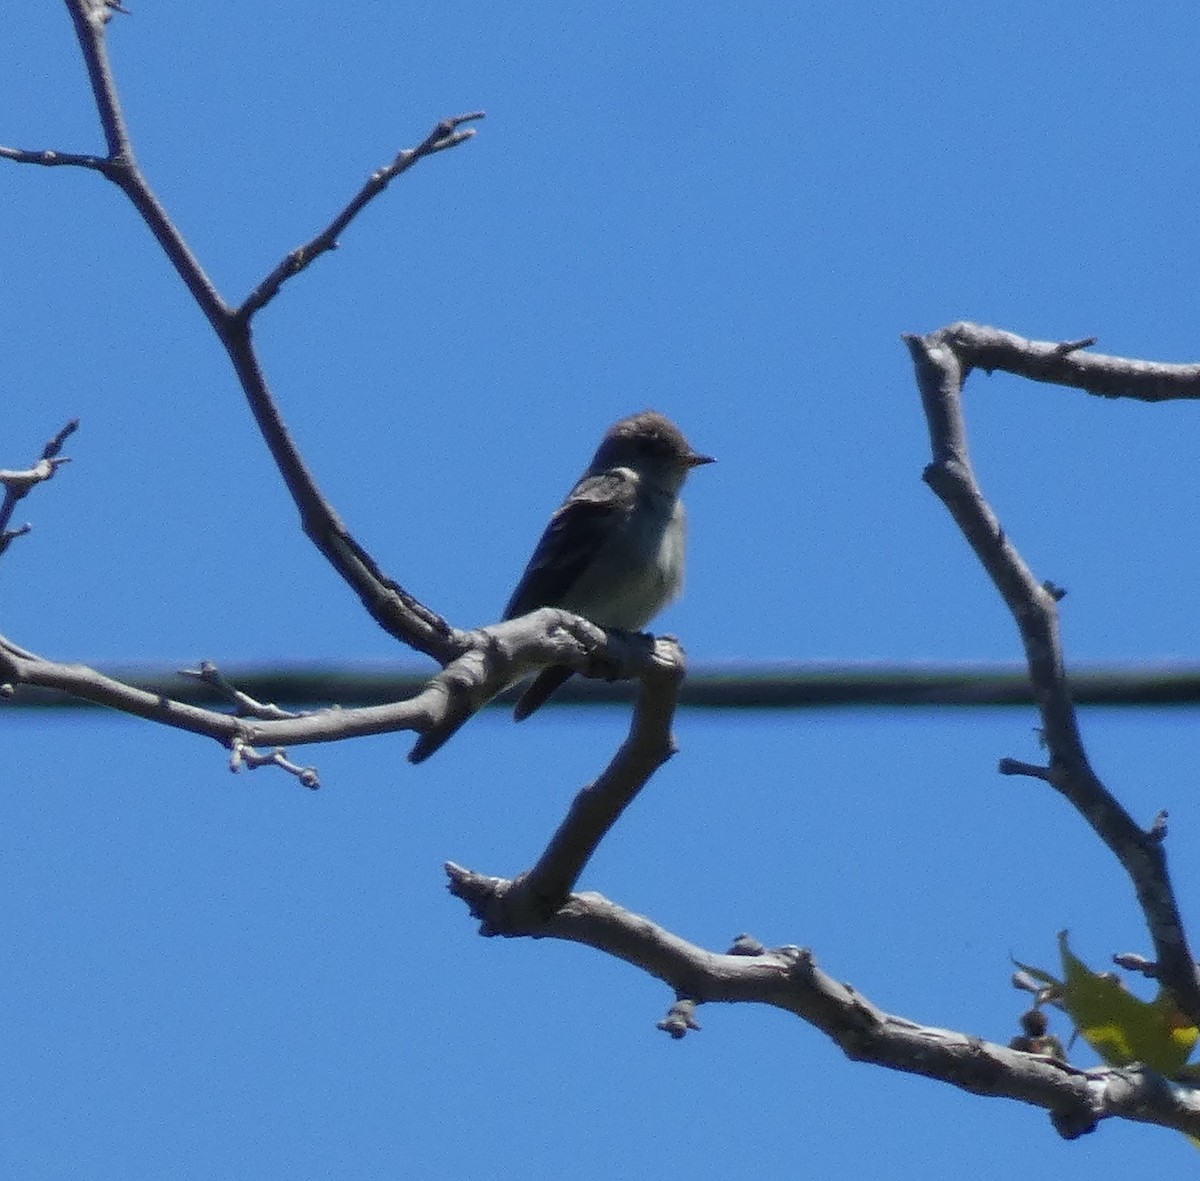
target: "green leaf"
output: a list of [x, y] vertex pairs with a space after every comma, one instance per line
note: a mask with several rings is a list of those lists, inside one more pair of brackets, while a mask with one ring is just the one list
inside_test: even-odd
[[1162, 989], [1150, 1003], [1132, 995], [1112, 973], [1096, 974], [1070, 951], [1065, 930], [1058, 935], [1064, 975], [1061, 1004], [1085, 1039], [1107, 1064], [1119, 1067], [1139, 1061], [1169, 1077], [1176, 1075], [1184, 1066], [1196, 1043], [1200, 1032], [1179, 1010], [1169, 995]]

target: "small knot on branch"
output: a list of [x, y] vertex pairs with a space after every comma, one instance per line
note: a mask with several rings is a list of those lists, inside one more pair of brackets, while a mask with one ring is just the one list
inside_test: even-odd
[[749, 934], [743, 933], [736, 938], [726, 954], [753, 957], [767, 954], [767, 947]]

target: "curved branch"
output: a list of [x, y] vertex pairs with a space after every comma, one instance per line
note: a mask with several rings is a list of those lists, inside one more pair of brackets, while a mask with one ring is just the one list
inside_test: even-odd
[[249, 323], [232, 316], [217, 331], [231, 359], [256, 422], [300, 514], [302, 529], [379, 625], [391, 636], [445, 665], [467, 651], [468, 638], [385, 574], [349, 531], [318, 486], [291, 435], [266, 382], [251, 341]]
[[[1030, 343], [995, 330], [959, 324], [923, 337], [909, 335], [904, 338], [910, 350], [930, 432], [932, 460], [923, 477], [946, 506], [1005, 601], [1020, 631], [1050, 759], [1042, 777], [1069, 800], [1121, 862], [1134, 886], [1157, 955], [1161, 981], [1192, 1021], [1200, 1024], [1200, 975], [1191, 953], [1168, 872], [1161, 825], [1142, 830], [1092, 770], [1084, 748], [1063, 663], [1056, 609], [1063, 592], [1047, 583], [1039, 583], [1010, 540], [981, 491], [969, 459], [961, 390], [970, 369], [984, 354], [996, 368], [1012, 354], [1029, 366], [1032, 358], [1041, 357], [1047, 370], [1075, 361], [1079, 341], [1056, 346]], [[1143, 370], [1157, 373], [1146, 388], [1161, 388], [1163, 368], [1182, 369], [1092, 357], [1124, 367], [1121, 392], [1129, 393], [1133, 379]], [[992, 349], [959, 351], [962, 341], [992, 340]], [[1006, 761], [1001, 770], [1029, 775], [1031, 769]]]
[[391, 635], [444, 665], [460, 657], [469, 647], [466, 637], [387, 576], [349, 532], [319, 488], [295, 444], [270, 391], [251, 340], [250, 322], [254, 313], [274, 296], [284, 281], [336, 244], [336, 235], [393, 179], [422, 159], [462, 143], [474, 132], [459, 130], [461, 124], [482, 117], [479, 111], [440, 121], [422, 143], [399, 154], [389, 167], [379, 170], [321, 235], [287, 257], [238, 310], [229, 308], [148, 185], [137, 164], [107, 54], [105, 27], [116, 5], [107, 0], [66, 0], [86, 65], [108, 149], [108, 158], [2, 149], [0, 155], [20, 163], [73, 164], [95, 169], [119, 186], [139, 212], [226, 349], [257, 424], [301, 516], [302, 528], [333, 568], [354, 591], [373, 618]]
[[810, 950], [786, 946], [753, 954], [713, 954], [594, 893], [574, 894], [550, 917], [538, 920], [521, 901], [512, 904], [521, 882], [487, 877], [451, 863], [446, 866], [451, 893], [465, 901], [484, 934], [562, 939], [587, 945], [625, 961], [666, 982], [687, 1009], [661, 1025], [676, 1038], [696, 1024], [690, 1015], [697, 1003], [764, 1003], [790, 1012], [821, 1030], [852, 1059], [938, 1080], [975, 1094], [1019, 1100], [1048, 1110], [1059, 1133], [1069, 1138], [1091, 1131], [1101, 1119], [1119, 1117], [1200, 1135], [1200, 1092], [1140, 1068], [1082, 1070], [1056, 1058], [1022, 1052], [964, 1034], [927, 1026], [882, 1011], [857, 991], [820, 971]]

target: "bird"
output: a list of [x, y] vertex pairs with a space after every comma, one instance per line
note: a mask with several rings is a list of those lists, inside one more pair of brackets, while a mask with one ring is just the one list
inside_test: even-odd
[[[621, 419], [607, 430], [590, 464], [550, 520], [505, 608], [503, 620], [512, 620], [546, 605], [568, 610], [605, 629], [639, 632], [682, 591], [685, 560], [685, 510], [679, 495], [688, 474], [697, 467], [715, 462], [713, 457], [695, 452], [679, 428], [663, 414], [649, 410]], [[539, 673], [514, 706], [514, 718], [521, 722], [539, 708], [573, 673], [566, 666], [552, 666]]]

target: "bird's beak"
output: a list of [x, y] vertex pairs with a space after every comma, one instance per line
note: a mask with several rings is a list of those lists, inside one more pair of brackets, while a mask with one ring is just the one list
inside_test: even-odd
[[689, 468], [698, 467], [716, 462], [715, 457], [693, 453], [688, 455], [685, 462]]

